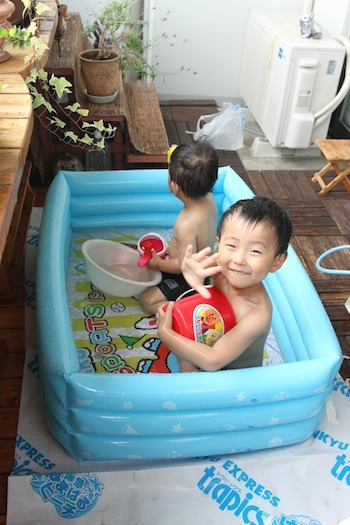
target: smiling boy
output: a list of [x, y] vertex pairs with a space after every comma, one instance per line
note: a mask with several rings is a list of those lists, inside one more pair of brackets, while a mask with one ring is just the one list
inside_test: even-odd
[[226, 295], [233, 309], [236, 319], [236, 325], [228, 331], [211, 347], [199, 342], [186, 338], [172, 329], [172, 317], [173, 303], [169, 303], [166, 313], [160, 308], [157, 313], [159, 337], [179, 359], [181, 371], [213, 371], [221, 369], [244, 368], [262, 365], [264, 345], [271, 326], [272, 305], [262, 281], [269, 273], [273, 273], [280, 269], [287, 257], [287, 251], [292, 229], [291, 222], [286, 212], [275, 202], [262, 196], [239, 201], [228, 209], [223, 215], [218, 230], [218, 252], [210, 256], [210, 248], [206, 248], [197, 253], [193, 253], [192, 245], [188, 245], [182, 265], [183, 274], [189, 284], [206, 298], [210, 297], [210, 291], [203, 285], [205, 277], [212, 276], [216, 287]]

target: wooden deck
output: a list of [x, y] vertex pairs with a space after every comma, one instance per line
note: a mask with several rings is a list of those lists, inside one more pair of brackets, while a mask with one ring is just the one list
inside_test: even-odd
[[[310, 181], [313, 171], [250, 171], [246, 172], [236, 152], [219, 152], [220, 166], [229, 165], [240, 175], [256, 194], [267, 196], [276, 200], [289, 212], [293, 223], [294, 231], [292, 243], [315, 286], [327, 311], [339, 339], [344, 355], [350, 357], [350, 315], [343, 304], [350, 295], [350, 278], [337, 275], [327, 275], [318, 271], [315, 266], [316, 258], [326, 250], [337, 245], [350, 244], [350, 195], [341, 184], [324, 197], [318, 195], [319, 187]], [[11, 305], [0, 304], [0, 360], [1, 368], [0, 389], [1, 445], [0, 468], [0, 524], [6, 524], [6, 495], [7, 479], [12, 465], [19, 407], [25, 344], [24, 333], [24, 304], [26, 299], [24, 293], [24, 273], [22, 269], [20, 286], [17, 300]], [[162, 102], [161, 106], [170, 144], [176, 144], [193, 140], [186, 131], [195, 131], [197, 121], [200, 115], [216, 112], [214, 100], [207, 101], [180, 101]], [[329, 266], [333, 263], [336, 269], [350, 269], [350, 251], [342, 255], [336, 254], [329, 259]], [[36, 194], [35, 206], [42, 206], [46, 192], [46, 187], [33, 187]], [[350, 360], [344, 360], [341, 370], [343, 378], [350, 378]], [[143, 167], [138, 163], [127, 167]], [[145, 167], [152, 167], [148, 162]]]

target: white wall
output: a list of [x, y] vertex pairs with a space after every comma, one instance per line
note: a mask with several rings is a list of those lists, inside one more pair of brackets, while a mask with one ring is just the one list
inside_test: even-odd
[[157, 96], [167, 98], [214, 98], [218, 101], [231, 100], [240, 96], [239, 80], [242, 63], [246, 26], [252, 8], [264, 8], [293, 9], [302, 12], [304, 0], [157, 0], [150, 1], [150, 12], [153, 17], [153, 40], [159, 43], [154, 45], [152, 60], [159, 70], [165, 73], [156, 79]]
[[[350, 4], [349, 0], [335, 0], [333, 6], [329, 0], [315, 0], [315, 18], [320, 26], [333, 35], [337, 35], [350, 36]], [[330, 4], [334, 7], [330, 14]]]
[[[156, 80], [156, 87], [159, 98], [214, 98], [219, 103], [240, 98], [239, 84], [246, 28], [251, 9], [260, 8], [293, 9], [302, 13], [304, 7], [311, 0], [144, 0], [145, 8], [145, 16], [149, 15], [149, 39], [154, 42], [149, 51], [149, 59], [161, 73]], [[342, 25], [350, 25], [349, 0], [313, 0], [316, 22], [318, 13], [323, 25], [330, 21], [327, 30], [333, 34], [340, 34]], [[91, 0], [66, 0], [70, 12], [80, 12], [83, 22], [88, 21], [88, 14], [104, 3]]]

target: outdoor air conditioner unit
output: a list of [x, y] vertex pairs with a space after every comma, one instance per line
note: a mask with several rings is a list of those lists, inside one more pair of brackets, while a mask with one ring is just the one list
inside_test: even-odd
[[[301, 35], [301, 16], [298, 12], [286, 10], [265, 10], [253, 9], [248, 23], [240, 85], [242, 98], [263, 132], [267, 140], [273, 148], [286, 148], [290, 150], [286, 154], [297, 154], [298, 150], [315, 149], [315, 139], [326, 138], [332, 112], [344, 98], [348, 89], [347, 84], [337, 93], [348, 44], [343, 37], [333, 37], [324, 33], [314, 33], [311, 38], [306, 38]], [[350, 76], [347, 71], [346, 82]]]

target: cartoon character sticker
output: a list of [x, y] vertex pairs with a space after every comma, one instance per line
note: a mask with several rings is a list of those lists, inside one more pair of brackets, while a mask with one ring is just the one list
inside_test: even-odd
[[213, 306], [205, 304], [200, 304], [193, 310], [193, 317], [194, 337], [196, 341], [203, 343], [209, 346], [213, 346], [218, 339], [224, 334], [224, 329], [225, 327], [223, 318], [219, 311]]

